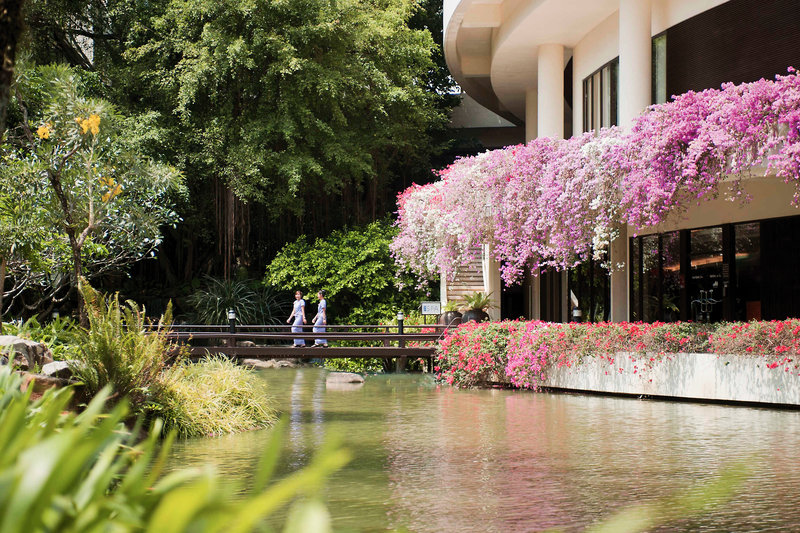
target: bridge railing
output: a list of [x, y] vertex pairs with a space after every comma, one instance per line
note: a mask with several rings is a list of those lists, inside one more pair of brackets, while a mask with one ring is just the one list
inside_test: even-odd
[[[187, 346], [190, 355], [201, 356], [208, 353], [221, 353], [232, 357], [269, 358], [283, 357], [308, 359], [343, 358], [396, 358], [405, 360], [410, 357], [421, 357], [429, 359], [433, 356], [437, 344], [448, 328], [442, 325], [404, 325], [402, 329], [397, 325], [329, 325], [326, 332], [312, 332], [312, 325], [303, 325], [303, 332], [291, 332], [291, 325], [236, 325], [235, 332], [231, 332], [230, 325], [193, 325], [179, 324], [171, 327], [167, 337], [174, 341]], [[314, 347], [311, 343], [323, 337], [331, 347]], [[294, 339], [300, 339], [306, 342], [306, 346], [293, 346]]]

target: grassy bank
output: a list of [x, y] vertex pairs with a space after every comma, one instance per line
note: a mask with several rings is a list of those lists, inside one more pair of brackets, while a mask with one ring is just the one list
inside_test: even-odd
[[266, 380], [253, 371], [222, 358], [210, 358], [194, 363], [182, 359], [180, 348], [170, 342], [167, 336], [172, 318], [169, 309], [154, 325], [146, 318], [145, 311], [133, 302], [120, 302], [118, 296], [105, 296], [83, 283], [81, 290], [87, 305], [90, 327], [84, 330], [65, 320], [43, 326], [33, 321], [16, 327], [16, 333], [52, 346], [55, 358], [68, 360], [74, 378], [81, 383], [82, 394], [86, 402], [107, 388], [111, 391], [106, 401], [112, 406], [123, 400], [129, 404], [129, 420], [142, 416], [148, 423], [160, 417], [168, 429], [176, 431], [179, 436], [203, 436], [237, 432], [271, 426], [277, 418], [270, 402]]

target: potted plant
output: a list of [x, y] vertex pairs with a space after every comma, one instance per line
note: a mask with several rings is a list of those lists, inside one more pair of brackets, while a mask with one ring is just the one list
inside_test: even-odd
[[465, 305], [467, 309], [462, 316], [462, 323], [470, 321], [480, 322], [484, 321], [488, 321], [490, 317], [486, 311], [492, 307], [491, 298], [492, 293], [475, 292], [469, 295], [464, 296]]
[[462, 315], [459, 311], [459, 305], [454, 301], [448, 301], [443, 308], [443, 313], [439, 317], [439, 323], [448, 326], [456, 326], [462, 322]]

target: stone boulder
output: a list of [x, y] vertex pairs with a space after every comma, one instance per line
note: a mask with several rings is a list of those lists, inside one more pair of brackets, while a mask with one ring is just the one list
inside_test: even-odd
[[14, 364], [23, 369], [32, 369], [43, 366], [54, 361], [51, 353], [47, 346], [41, 343], [15, 336], [7, 335], [0, 336], [0, 353], [9, 357], [15, 353]]
[[259, 369], [290, 368], [294, 368], [304, 366], [301, 362], [290, 360], [284, 360], [270, 359], [266, 360], [254, 359], [240, 359], [239, 364], [250, 368]]
[[72, 372], [70, 368], [70, 363], [66, 361], [53, 361], [55, 362], [48, 363], [42, 366], [41, 375], [64, 379], [70, 379], [72, 376]]
[[332, 391], [352, 391], [360, 389], [364, 384], [364, 377], [359, 374], [346, 372], [330, 372], [326, 378], [326, 389]]
[[359, 384], [364, 383], [365, 379], [362, 375], [356, 373], [344, 372], [332, 372], [327, 375], [326, 380], [326, 384]]

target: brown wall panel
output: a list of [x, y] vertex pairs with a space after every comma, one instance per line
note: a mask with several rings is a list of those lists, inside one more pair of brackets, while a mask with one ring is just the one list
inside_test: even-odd
[[739, 83], [755, 81], [761, 78], [773, 79], [776, 74], [785, 74], [789, 66], [800, 68], [800, 0], [732, 0], [667, 29], [667, 91], [669, 95], [681, 94], [689, 90], [697, 91], [709, 88], [718, 88], [722, 83], [729, 82]]

